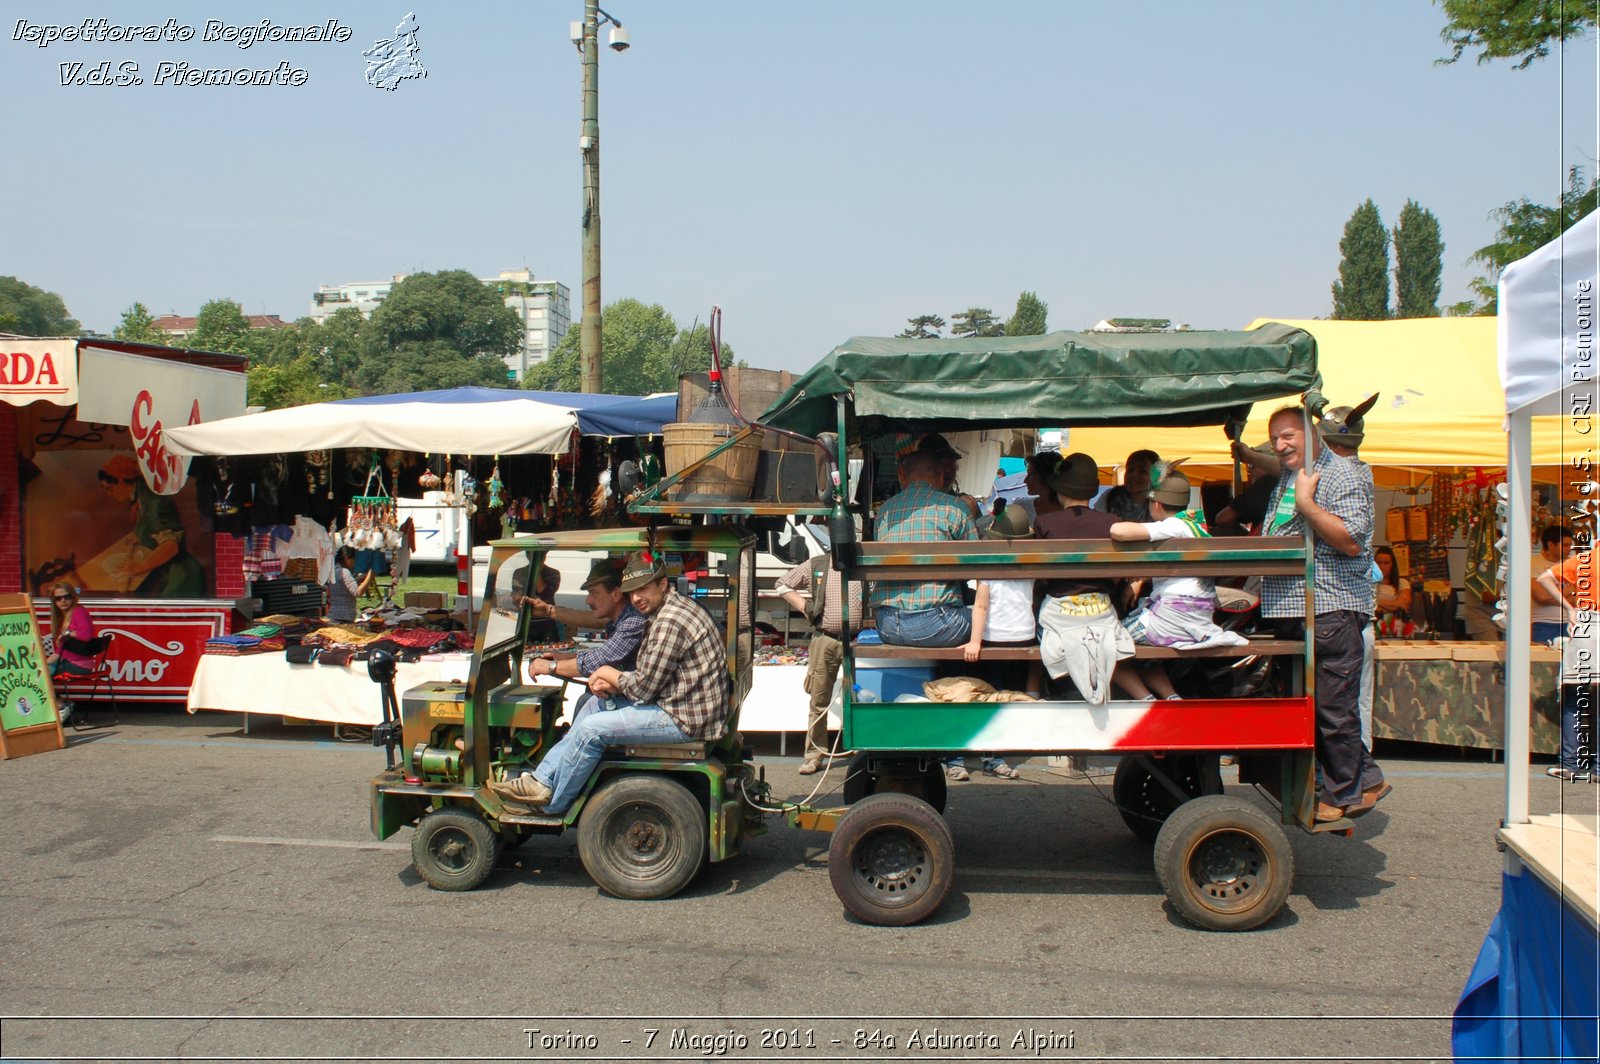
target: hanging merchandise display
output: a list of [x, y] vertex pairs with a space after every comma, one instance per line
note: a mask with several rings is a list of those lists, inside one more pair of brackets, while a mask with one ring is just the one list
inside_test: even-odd
[[[382, 468], [375, 459], [367, 476], [362, 493], [352, 497], [347, 516], [347, 532], [355, 533], [376, 531], [380, 533], [398, 526], [396, 501], [389, 493], [384, 481]], [[349, 543], [361, 550], [367, 544], [359, 543]]]
[[487, 509], [493, 511], [504, 509], [505, 505], [504, 484], [501, 476], [498, 456], [495, 456], [490, 478], [487, 485], [488, 494]]
[[424, 457], [425, 463], [425, 468], [418, 478], [419, 487], [424, 491], [430, 491], [439, 490], [443, 484], [443, 478], [434, 469], [434, 457], [427, 453]]

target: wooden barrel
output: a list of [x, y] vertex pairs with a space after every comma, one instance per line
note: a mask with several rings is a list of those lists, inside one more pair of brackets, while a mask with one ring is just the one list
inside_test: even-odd
[[[757, 430], [740, 442], [717, 456], [694, 472], [673, 491], [678, 495], [692, 494], [739, 500], [748, 500], [753, 489], [763, 433]], [[713, 423], [679, 422], [663, 425], [664, 461], [667, 476], [674, 475], [741, 431], [741, 426]]]

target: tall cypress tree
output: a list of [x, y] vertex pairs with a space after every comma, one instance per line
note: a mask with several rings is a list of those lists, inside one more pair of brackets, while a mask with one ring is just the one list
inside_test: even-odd
[[1044, 335], [1047, 331], [1047, 306], [1033, 291], [1024, 291], [1019, 296], [1013, 316], [1005, 324], [1005, 335], [1014, 336]]
[[1369, 198], [1355, 210], [1345, 227], [1340, 244], [1341, 258], [1338, 281], [1332, 285], [1333, 303], [1332, 319], [1349, 320], [1380, 320], [1389, 318], [1389, 234], [1373, 201]]
[[1443, 244], [1436, 215], [1409, 199], [1401, 212], [1399, 222], [1393, 232], [1396, 267], [1396, 318], [1437, 317], [1441, 284]]

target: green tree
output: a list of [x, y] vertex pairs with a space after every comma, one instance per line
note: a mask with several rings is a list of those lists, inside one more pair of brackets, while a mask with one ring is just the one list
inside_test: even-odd
[[[676, 390], [682, 373], [708, 370], [711, 364], [709, 328], [698, 322], [679, 330], [671, 314], [658, 304], [647, 305], [628, 297], [604, 307], [602, 338], [603, 387], [606, 394], [639, 395]], [[577, 392], [581, 386], [578, 327], [574, 324], [544, 362], [529, 368], [522, 385], [529, 390]], [[731, 345], [722, 344], [723, 366], [737, 365]]]
[[[574, 322], [543, 362], [530, 366], [524, 375], [523, 386], [527, 390], [579, 392], [581, 388], [580, 344], [578, 323]], [[602, 363], [605, 364], [604, 336], [602, 332]], [[603, 316], [611, 312], [605, 309]]]
[[357, 391], [368, 396], [471, 386], [495, 388], [510, 387], [506, 363], [489, 355], [463, 356], [451, 342], [444, 340], [429, 341], [409, 341], [394, 349], [363, 360], [356, 377]]
[[323, 379], [347, 391], [354, 389], [356, 376], [362, 360], [363, 338], [368, 322], [359, 310], [352, 307], [344, 307], [319, 324], [303, 320], [299, 326], [305, 338], [303, 345], [306, 350], [315, 354], [319, 364], [319, 372]]
[[[712, 364], [710, 328], [706, 325], [697, 321], [679, 330], [663, 358], [655, 360], [650, 366], [645, 389], [640, 394], [677, 390], [679, 379], [683, 374], [708, 371]], [[719, 349], [723, 368], [731, 368], [745, 364], [736, 358], [732, 346], [724, 341]]]
[[308, 352], [289, 362], [277, 364], [252, 364], [248, 371], [247, 393], [249, 404], [272, 409], [325, 401], [347, 397], [350, 393], [342, 386], [323, 380], [321, 365], [316, 355]]
[[502, 297], [465, 270], [413, 274], [395, 285], [362, 330], [362, 356], [353, 376], [357, 390], [369, 395], [474, 385], [494, 387], [509, 387], [504, 359], [519, 350], [523, 326], [514, 311], [504, 305]]
[[198, 313], [195, 327], [185, 339], [185, 346], [200, 350], [248, 355], [252, 354], [250, 338], [251, 327], [238, 302], [226, 298], [211, 300], [202, 306]]
[[154, 344], [168, 344], [171, 338], [164, 332], [153, 326], [153, 318], [144, 304], [136, 301], [123, 312], [119, 325], [115, 328], [112, 335], [116, 339], [132, 342]]
[[1019, 296], [1014, 313], [1005, 326], [1005, 336], [1022, 336], [1043, 335], [1048, 332], [1047, 319], [1048, 306], [1031, 291], [1024, 291]]
[[1446, 65], [1458, 61], [1468, 49], [1482, 49], [1476, 60], [1482, 64], [1497, 59], [1521, 58], [1514, 68], [1523, 69], [1548, 56], [1551, 44], [1582, 36], [1596, 27], [1596, 8], [1592, 2], [1557, 0], [1436, 0], [1443, 8], [1448, 21], [1440, 35], [1452, 48], [1452, 56], [1437, 61]]
[[1340, 244], [1341, 258], [1338, 281], [1333, 284], [1333, 319], [1352, 320], [1380, 320], [1389, 318], [1389, 235], [1383, 224], [1377, 207], [1370, 198], [1355, 210], [1345, 227]]
[[990, 309], [973, 306], [952, 316], [950, 331], [953, 337], [987, 337], [1004, 335], [1004, 325], [995, 317]]
[[1437, 218], [1429, 211], [1409, 199], [1401, 212], [1398, 225], [1394, 229], [1396, 318], [1438, 317], [1439, 312], [1437, 305], [1441, 287], [1443, 243]]
[[1478, 298], [1460, 302], [1451, 306], [1451, 313], [1459, 315], [1491, 315], [1497, 312], [1497, 285], [1500, 272], [1507, 266], [1557, 238], [1575, 223], [1595, 210], [1600, 198], [1600, 182], [1593, 179], [1585, 183], [1582, 167], [1574, 166], [1568, 171], [1568, 186], [1555, 207], [1532, 203], [1526, 198], [1510, 202], [1490, 213], [1490, 217], [1499, 222], [1495, 241], [1475, 251], [1469, 260], [1488, 268], [1487, 272], [1473, 279], [1468, 285]]
[[0, 276], [0, 332], [9, 332], [32, 336], [77, 336], [82, 330], [81, 324], [70, 316], [61, 296], [28, 284], [13, 276]]
[[939, 338], [941, 330], [946, 326], [946, 320], [941, 316], [934, 314], [924, 314], [908, 319], [907, 328], [897, 335], [902, 338], [927, 339]]

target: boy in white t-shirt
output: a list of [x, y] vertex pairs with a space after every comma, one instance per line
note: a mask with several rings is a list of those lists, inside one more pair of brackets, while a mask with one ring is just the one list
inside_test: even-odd
[[[971, 637], [963, 647], [966, 662], [978, 662], [984, 647], [1020, 647], [1038, 644], [1033, 595], [1034, 580], [1001, 580], [979, 579], [972, 614]], [[1025, 661], [1004, 660], [987, 662], [984, 678], [998, 690], [1020, 690], [1037, 696], [1040, 680], [1038, 666]], [[1021, 506], [1010, 505], [995, 515], [985, 538], [1012, 540], [1032, 538], [1034, 533], [1027, 512]], [[1000, 757], [984, 757], [982, 766], [985, 773], [1008, 779], [1016, 778], [1021, 774]]]
[[[1188, 649], [1207, 646], [1242, 645], [1247, 641], [1240, 635], [1222, 629], [1212, 620], [1216, 605], [1214, 581], [1205, 577], [1156, 577], [1149, 593], [1122, 622], [1138, 644]], [[1192, 490], [1188, 478], [1178, 471], [1168, 471], [1151, 494], [1150, 522], [1117, 522], [1108, 532], [1113, 540], [1124, 541], [1211, 538], [1202, 513], [1188, 508]], [[1160, 665], [1141, 667], [1143, 680], [1155, 694], [1169, 698], [1178, 697]]]

